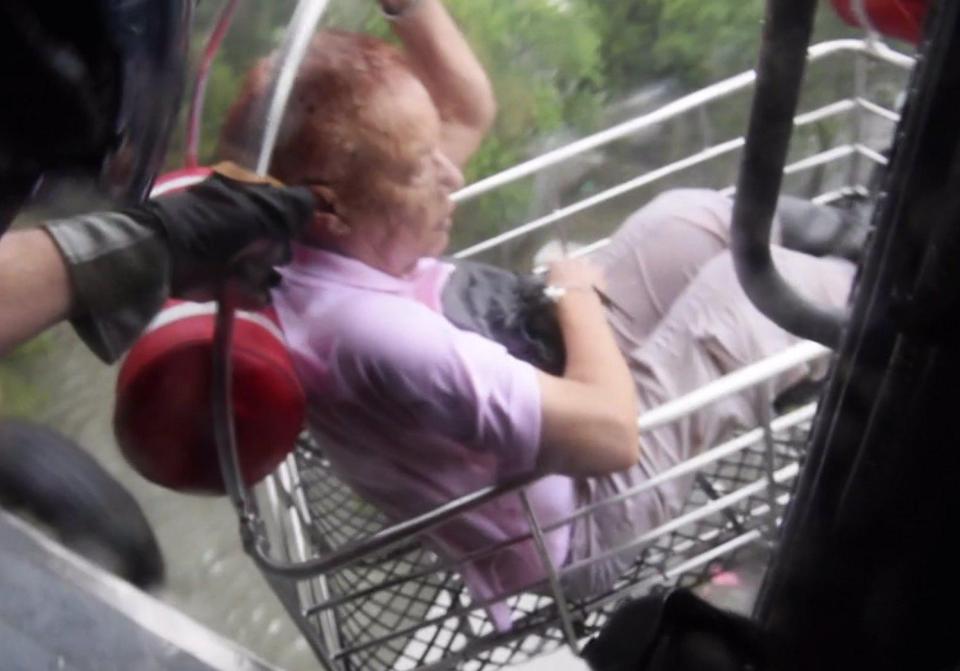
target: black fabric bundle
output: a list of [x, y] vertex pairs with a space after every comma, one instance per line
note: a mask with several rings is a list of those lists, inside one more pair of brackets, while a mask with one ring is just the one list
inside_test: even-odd
[[562, 375], [565, 364], [565, 351], [554, 304], [544, 293], [545, 282], [536, 276], [513, 273], [490, 265], [471, 261], [448, 260], [456, 266], [443, 291], [442, 304], [444, 315], [457, 327], [482, 335], [503, 345], [512, 355], [554, 375]]

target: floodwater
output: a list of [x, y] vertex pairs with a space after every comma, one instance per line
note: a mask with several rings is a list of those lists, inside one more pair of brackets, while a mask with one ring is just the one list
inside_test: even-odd
[[124, 485], [140, 503], [157, 536], [166, 562], [167, 582], [155, 595], [213, 630], [239, 643], [265, 660], [287, 671], [303, 671], [320, 668], [308, 647], [253, 564], [241, 550], [235, 513], [226, 498], [200, 497], [173, 493], [146, 481], [127, 465], [114, 442], [111, 424], [114, 389], [118, 366], [105, 366], [88, 351], [66, 325], [52, 333], [50, 351], [34, 364], [33, 379], [46, 397], [36, 419], [59, 430], [90, 451], [109, 472]]

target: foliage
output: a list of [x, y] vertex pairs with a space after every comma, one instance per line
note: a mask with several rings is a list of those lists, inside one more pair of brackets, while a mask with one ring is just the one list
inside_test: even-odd
[[[643, 82], [659, 78], [675, 79], [691, 90], [753, 66], [756, 60], [765, 11], [765, 0], [714, 1], [690, 0], [591, 0], [597, 24], [603, 37], [603, 54], [608, 83], [615, 94], [627, 93]], [[850, 35], [852, 31], [841, 24], [825, 3], [818, 12], [815, 28], [816, 39], [821, 40]]]
[[49, 335], [42, 335], [22, 345], [0, 359], [0, 416], [29, 416], [42, 406], [44, 399], [43, 393], [32, 382], [30, 373], [31, 365], [46, 353], [50, 347]]

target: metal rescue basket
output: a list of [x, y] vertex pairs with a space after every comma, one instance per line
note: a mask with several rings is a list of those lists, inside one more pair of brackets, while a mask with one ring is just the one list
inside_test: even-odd
[[[481, 604], [466, 589], [459, 570], [463, 561], [491, 555], [511, 544], [532, 539], [543, 551], [543, 534], [571, 520], [544, 527], [526, 506], [531, 533], [454, 562], [437, 555], [423, 542], [424, 534], [460, 513], [499, 496], [518, 492], [523, 500], [526, 482], [511, 483], [471, 494], [414, 519], [392, 524], [375, 508], [357, 497], [332, 469], [322, 446], [303, 436], [295, 452], [267, 479], [249, 491], [230, 470], [244, 545], [327, 670], [418, 669], [490, 669], [520, 662], [565, 644], [577, 651], [620, 601], [670, 584], [697, 585], [748, 557], [766, 557], [803, 460], [805, 437], [816, 410], [814, 403], [777, 404], [765, 382], [785, 370], [829, 356], [826, 348], [806, 342], [734, 373], [639, 417], [640, 432], [675, 420], [731, 394], [757, 394], [769, 411], [761, 425], [736, 435], [623, 495], [636, 495], [673, 478], [693, 476], [695, 485], [680, 516], [630, 541], [639, 558], [609, 591], [576, 601], [563, 593], [559, 577], [579, 566], [551, 567], [547, 580], [521, 593], [498, 595], [490, 601], [508, 600], [515, 624], [507, 631], [497, 631]], [[875, 40], [840, 40], [815, 45], [809, 51], [810, 68], [844, 73], [851, 96], [817, 101], [795, 119], [794, 157], [786, 169], [787, 190], [816, 182], [814, 202], [827, 204], [868, 197], [871, 170], [886, 163], [883, 155], [899, 117], [892, 103], [914, 61]], [[576, 225], [614, 202], [625, 212], [672, 184], [726, 187], [732, 178], [743, 137], [712, 143], [705, 136], [703, 145], [652, 170], [459, 251], [456, 257], [511, 258], [503, 250], [548, 231], [564, 240], [580, 239], [579, 256], [600, 248], [605, 240], [585, 240]], [[709, 113], [749, 95], [755, 76], [749, 71], [671, 102], [663, 107], [578, 141], [463, 189], [456, 198], [463, 203], [606, 147]], [[830, 146], [819, 146], [811, 139], [826, 123], [833, 131]], [[609, 501], [576, 512], [576, 516], [590, 515]], [[620, 220], [607, 210], [609, 231]]]

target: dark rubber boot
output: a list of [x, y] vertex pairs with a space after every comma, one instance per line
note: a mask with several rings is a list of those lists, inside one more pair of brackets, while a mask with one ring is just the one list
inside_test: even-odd
[[849, 210], [818, 204], [791, 196], [781, 196], [778, 201], [777, 214], [781, 229], [781, 243], [783, 247], [817, 256], [835, 256], [857, 262], [863, 254], [870, 232], [870, 225], [865, 206], [853, 205]]

